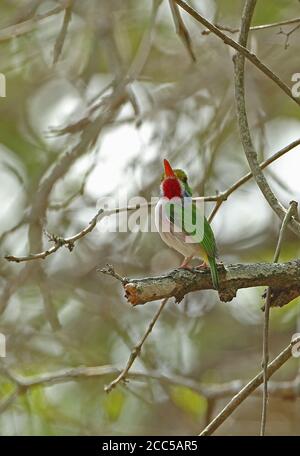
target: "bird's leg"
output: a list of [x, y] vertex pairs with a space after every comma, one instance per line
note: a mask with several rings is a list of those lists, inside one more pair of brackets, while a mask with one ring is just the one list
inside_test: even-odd
[[193, 268], [187, 264], [192, 260], [193, 256], [192, 254], [191, 256], [185, 257], [182, 263], [179, 267], [179, 268], [191, 270]]

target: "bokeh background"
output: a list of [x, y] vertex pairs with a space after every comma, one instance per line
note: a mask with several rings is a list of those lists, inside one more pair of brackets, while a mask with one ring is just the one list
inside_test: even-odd
[[[92, 232], [76, 243], [72, 253], [64, 247], [44, 260], [18, 264], [6, 262], [4, 255], [24, 255], [41, 251], [51, 245], [44, 231], [63, 237], [70, 236], [86, 227], [105, 197], [142, 196], [147, 199], [158, 196], [163, 157], [167, 157], [173, 166], [185, 168], [196, 195], [209, 195], [225, 190], [249, 170], [240, 142], [235, 113], [233, 78], [232, 50], [212, 34], [202, 34], [204, 29], [186, 14], [181, 14], [189, 31], [196, 59], [194, 63], [176, 32], [168, 1], [124, 0], [97, 0], [66, 2], [27, 0], [2, 0], [0, 6], [0, 72], [6, 76], [6, 98], [0, 98], [0, 147], [1, 251], [0, 270], [1, 303], [0, 332], [6, 336], [7, 356], [0, 359], [0, 435], [160, 435], [196, 435], [225, 404], [231, 396], [212, 401], [183, 384], [167, 384], [147, 377], [147, 372], [157, 372], [171, 378], [176, 376], [213, 387], [234, 380], [247, 381], [259, 371], [261, 363], [263, 319], [261, 289], [242, 289], [231, 303], [221, 303], [214, 291], [189, 294], [179, 305], [170, 300], [132, 369], [144, 372], [145, 378], [133, 379], [107, 395], [103, 388], [114, 376], [75, 379], [17, 390], [10, 374], [30, 377], [79, 366], [125, 366], [131, 349], [143, 334], [159, 303], [155, 302], [133, 308], [125, 301], [119, 282], [96, 271], [111, 262], [120, 274], [137, 277], [159, 274], [177, 266], [182, 258], [163, 244], [157, 233], [111, 233], [114, 216], [102, 220]], [[253, 181], [234, 192], [221, 207], [213, 221], [220, 257], [226, 263], [272, 261], [280, 224]], [[252, 135], [261, 161], [300, 136], [299, 108], [255, 67], [247, 63], [247, 105]], [[286, 35], [296, 24], [250, 32], [249, 46], [291, 87], [293, 74], [300, 71], [298, 46], [300, 29]], [[283, 204], [299, 199], [300, 148], [297, 147], [266, 169], [265, 173], [274, 191]], [[300, 400], [270, 397], [267, 434], [296, 435], [300, 433]], [[299, 304], [297, 299], [283, 308], [271, 311], [270, 349], [272, 357], [288, 344], [293, 334], [300, 330]], [[220, 435], [259, 434], [262, 395], [247, 399], [216, 433]], [[243, 1], [195, 0], [188, 2], [211, 21], [235, 28], [239, 26]], [[253, 26], [299, 17], [300, 13], [298, 0], [258, 1]], [[299, 241], [288, 231], [281, 256], [282, 261], [299, 257]], [[292, 359], [274, 376], [273, 381], [293, 380], [299, 371], [298, 359]], [[64, 6], [69, 6], [73, 12], [63, 41]], [[116, 102], [110, 100], [122, 86]], [[210, 203], [206, 207], [207, 215], [214, 206]], [[122, 88], [126, 75], [129, 83]]]

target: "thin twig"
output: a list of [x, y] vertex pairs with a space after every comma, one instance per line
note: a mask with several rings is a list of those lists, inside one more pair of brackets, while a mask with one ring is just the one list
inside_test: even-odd
[[193, 62], [197, 61], [196, 60], [196, 57], [192, 47], [192, 43], [191, 38], [182, 18], [177, 4], [173, 0], [169, 0], [169, 3], [174, 23], [176, 32], [182, 41], [188, 52]]
[[6, 397], [0, 401], [0, 414], [1, 414], [9, 408], [11, 404], [15, 401], [19, 394], [19, 392], [20, 392], [18, 387], [15, 387], [13, 391]]
[[[208, 196], [204, 197], [204, 201], [215, 201], [219, 203], [217, 208], [216, 206], [209, 218], [211, 221], [220, 207], [228, 198], [231, 194], [251, 179], [253, 176], [252, 172], [249, 172], [238, 180], [226, 190], [216, 195]], [[280, 150], [264, 161], [259, 164], [261, 171], [291, 150], [299, 145], [300, 145], [300, 139], [294, 141]]]
[[296, 26], [288, 32], [284, 32], [283, 30], [279, 30], [281, 31], [277, 33], [280, 34], [282, 34], [286, 36], [284, 48], [287, 49], [289, 46], [289, 39], [292, 34], [297, 30], [300, 28], [300, 24], [299, 24]]
[[[125, 78], [120, 82], [111, 95], [106, 98], [103, 108], [103, 112], [92, 123], [90, 120], [83, 131], [80, 143], [75, 146], [72, 150], [64, 155], [57, 163], [50, 174], [42, 183], [31, 210], [29, 236], [31, 250], [33, 241], [37, 239], [38, 248], [42, 249], [41, 240], [42, 228], [41, 221], [47, 209], [47, 200], [54, 184], [67, 170], [70, 165], [81, 155], [89, 149], [95, 142], [103, 126], [113, 119], [121, 106], [128, 98], [126, 94], [126, 88], [129, 82], [133, 82], [142, 70], [151, 47], [155, 20], [161, 0], [154, 0], [153, 3], [152, 15], [150, 28], [144, 33], [142, 41]], [[53, 236], [54, 246], [49, 249], [36, 254], [32, 254], [22, 257], [6, 256], [7, 260], [16, 262], [29, 261], [39, 259], [43, 259], [57, 251], [61, 246], [66, 245], [71, 251], [74, 245], [74, 242], [83, 237], [94, 228], [103, 210], [101, 209], [92, 220], [87, 228], [83, 230], [73, 237], [64, 239]]]
[[[200, 436], [205, 436], [213, 434], [230, 415], [235, 411], [238, 406], [260, 386], [263, 382], [263, 373], [262, 371], [246, 384], [229, 402], [221, 411], [200, 434]], [[269, 364], [267, 371], [267, 377], [269, 378], [286, 362], [291, 358], [293, 346], [300, 343], [300, 337], [297, 338], [292, 340], [288, 346]]]
[[[268, 392], [268, 380], [267, 373], [269, 358], [269, 319], [270, 315], [271, 295], [271, 288], [269, 287], [266, 294], [266, 299], [264, 309], [264, 317], [263, 340], [263, 358], [262, 362], [263, 372], [263, 402], [261, 422], [261, 426], [260, 435], [263, 436], [265, 435], [266, 424], [267, 414]], [[273, 260], [273, 263], [278, 263], [279, 258], [283, 239], [288, 224], [292, 216], [296, 216], [294, 215], [297, 214], [297, 202], [291, 200], [290, 206], [283, 221], [280, 229], [279, 236]]]
[[62, 12], [66, 7], [62, 4], [49, 11], [42, 14], [39, 14], [32, 18], [28, 20], [7, 27], [0, 30], [0, 43], [22, 35], [31, 32], [34, 28], [37, 23], [47, 18], [58, 14]]
[[141, 73], [145, 65], [150, 53], [153, 41], [154, 36], [155, 24], [159, 8], [163, 0], [152, 0], [152, 8], [149, 27], [145, 31], [143, 35], [137, 51], [135, 56], [128, 70], [125, 78], [127, 83], [135, 81], [136, 79]]
[[[249, 128], [248, 119], [245, 102], [245, 76], [244, 72], [245, 68], [245, 56], [241, 53], [237, 53], [234, 58], [235, 82], [235, 92], [236, 108], [241, 139], [245, 154], [254, 178], [257, 184], [269, 205], [282, 221], [286, 213], [286, 210], [278, 200], [269, 185], [259, 165], [258, 160], [257, 153], [253, 145]], [[243, 14], [242, 24], [239, 39], [239, 43], [246, 47], [249, 28], [249, 19]], [[293, 218], [290, 222], [289, 227], [295, 234], [300, 235], [300, 224]], [[247, 0], [246, 5], [248, 5], [250, 0]], [[253, 0], [251, 0], [251, 5], [253, 4]]]
[[35, 260], [40, 259], [44, 259], [55, 252], [63, 246], [65, 246], [71, 251], [73, 250], [75, 242], [82, 238], [89, 233], [94, 229], [100, 217], [104, 213], [103, 209], [100, 209], [92, 219], [89, 223], [88, 226], [76, 234], [70, 237], [66, 238], [59, 237], [54, 235], [49, 235], [49, 240], [55, 243], [54, 244], [53, 247], [41, 252], [34, 254], [30, 254], [26, 256], [17, 257], [12, 255], [4, 256], [6, 260], [19, 263], [21, 262]]
[[298, 216], [298, 204], [296, 201], [292, 201], [288, 204], [290, 204], [290, 206], [282, 223], [281, 229], [280, 230], [278, 242], [274, 256], [273, 262], [277, 264], [280, 255], [281, 247], [284, 235], [287, 227], [292, 217], [297, 218]]
[[108, 393], [112, 391], [119, 383], [125, 381], [129, 371], [134, 362], [139, 355], [145, 341], [152, 331], [154, 326], [161, 314], [161, 313], [165, 306], [169, 298], [162, 299], [162, 301], [157, 311], [154, 315], [145, 333], [139, 342], [132, 350], [125, 368], [123, 370], [114, 380], [105, 387], [105, 391]]
[[97, 163], [97, 156], [95, 155], [94, 159], [86, 170], [83, 176], [82, 181], [78, 190], [63, 201], [59, 202], [54, 202], [49, 204], [48, 209], [55, 211], [62, 210], [60, 209], [65, 209], [79, 196], [83, 196], [86, 188], [87, 182]]
[[57, 37], [54, 48], [53, 57], [53, 66], [59, 60], [65, 40], [67, 33], [68, 27], [72, 17], [72, 9], [74, 0], [69, 0], [69, 4], [66, 6], [65, 11], [62, 27]]
[[[203, 197], [198, 197], [192, 198], [196, 201], [200, 199], [209, 202], [215, 201], [216, 205], [209, 217], [209, 221], [211, 221], [220, 207], [228, 198], [231, 194], [251, 179], [253, 175], [251, 171], [238, 180], [226, 190], [215, 195], [210, 195]], [[289, 144], [264, 161], [259, 165], [260, 169], [264, 169], [272, 163], [300, 144], [300, 139], [298, 139]], [[59, 247], [54, 246], [53, 248], [47, 250], [48, 254], [46, 256], [44, 251], [34, 255], [29, 255], [18, 261], [12, 258], [19, 258], [12, 256], [7, 256], [6, 259], [17, 262], [24, 261], [28, 261], [36, 259], [43, 259], [57, 251]], [[145, 207], [151, 207], [151, 203], [147, 203], [143, 205], [126, 206], [106, 211], [101, 216], [109, 216], [127, 211], [133, 211]], [[76, 196], [79, 192], [83, 191], [85, 179], [84, 179], [79, 191], [67, 200], [61, 203], [54, 203], [48, 208], [55, 210], [57, 210], [69, 204]], [[13, 231], [17, 229], [27, 221], [23, 220], [11, 229]], [[0, 243], [2, 240], [2, 236], [6, 236], [9, 234], [10, 230], [8, 230], [2, 234], [0, 238]], [[67, 245], [70, 239], [65, 239]], [[64, 238], [56, 238], [61, 240]]]
[[8, 229], [3, 232], [0, 236], [0, 245], [6, 238], [6, 237], [13, 233], [23, 226], [24, 224], [28, 222], [28, 221], [25, 216], [11, 228]]
[[[258, 31], [267, 29], [272, 28], [288, 25], [300, 22], [300, 18], [298, 17], [299, 18], [290, 19], [272, 23], [268, 24], [264, 24], [250, 27], [249, 31]], [[227, 31], [234, 34], [240, 32], [240, 28], [231, 28], [233, 27], [226, 26], [219, 24], [214, 24], [217, 28], [223, 31]], [[207, 29], [202, 32], [203, 35], [207, 35], [212, 32], [211, 31]]]
[[[32, 376], [21, 376], [16, 374], [10, 370], [1, 368], [4, 374], [15, 386], [12, 392], [0, 400], [0, 414], [4, 412], [17, 398], [21, 394], [34, 387], [52, 385], [77, 380], [81, 380], [93, 378], [99, 378], [118, 374], [120, 371], [115, 367], [111, 365], [103, 365], [101, 366], [84, 366], [68, 368], [64, 368], [56, 371], [39, 374]], [[130, 370], [126, 376], [134, 381], [155, 380], [164, 385], [180, 385], [190, 389], [203, 396], [209, 401], [215, 402], [233, 395], [239, 393], [241, 388], [245, 386], [245, 382], [241, 380], [235, 380], [219, 384], [212, 384], [200, 383], [196, 380], [183, 376], [170, 373], [167, 375], [155, 370], [136, 371]], [[270, 395], [278, 398], [291, 400], [299, 397], [300, 393], [300, 375], [289, 381], [269, 382]], [[251, 396], [260, 397], [261, 392], [259, 387], [253, 392]]]
[[[292, 92], [288, 86], [266, 65], [252, 52], [251, 52], [245, 47], [241, 44], [235, 41], [222, 32], [221, 30], [206, 19], [189, 5], [182, 0], [173, 0], [178, 4], [195, 19], [210, 30], [217, 36], [222, 39], [223, 42], [233, 48], [250, 61], [279, 87], [298, 105], [300, 105], [300, 99], [293, 96]], [[300, 233], [300, 227], [299, 230]]]
[[[245, 77], [244, 73], [245, 63], [245, 59], [243, 55], [239, 54], [234, 57], [235, 79], [235, 93], [237, 114], [241, 138], [246, 156], [251, 170], [259, 187], [269, 203], [273, 207], [276, 202], [276, 198], [273, 194], [258, 164], [257, 155], [253, 145], [249, 129], [245, 103]], [[264, 384], [262, 413], [260, 435], [264, 436], [265, 432], [268, 395], [268, 378], [269, 340], [269, 326], [270, 300], [271, 292], [269, 287], [267, 295], [265, 310], [263, 336], [263, 380]], [[246, 0], [241, 21], [241, 26], [238, 41], [242, 46], [246, 47], [247, 45], [249, 31], [256, 4], [256, 0]]]
[[122, 277], [121, 275], [117, 273], [112, 265], [108, 264], [103, 268], [96, 269], [102, 273], [113, 277], [125, 285], [128, 281], [129, 280], [125, 277]]
[[212, 211], [208, 217], [208, 222], [211, 223], [217, 212], [220, 208], [222, 204], [225, 200], [221, 198], [219, 198], [216, 202], [216, 203]]

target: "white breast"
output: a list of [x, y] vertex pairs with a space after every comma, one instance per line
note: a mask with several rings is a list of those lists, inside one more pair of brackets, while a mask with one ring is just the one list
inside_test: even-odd
[[192, 243], [187, 243], [184, 241], [185, 237], [185, 233], [175, 232], [172, 225], [167, 216], [165, 205], [169, 201], [164, 198], [160, 198], [155, 208], [155, 222], [156, 228], [160, 235], [163, 241], [170, 247], [174, 249], [180, 253], [185, 256], [198, 255], [199, 245]]

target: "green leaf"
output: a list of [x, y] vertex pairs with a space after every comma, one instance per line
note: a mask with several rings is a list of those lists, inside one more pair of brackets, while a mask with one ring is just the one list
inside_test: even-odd
[[104, 409], [106, 413], [108, 420], [112, 422], [117, 421], [123, 409], [124, 404], [125, 400], [125, 397], [122, 391], [118, 390], [113, 390], [110, 394], [106, 395], [104, 401]]
[[205, 397], [195, 392], [189, 388], [182, 386], [176, 386], [171, 388], [171, 397], [174, 403], [180, 408], [187, 413], [194, 416], [198, 417], [204, 415], [207, 409], [207, 401]]

